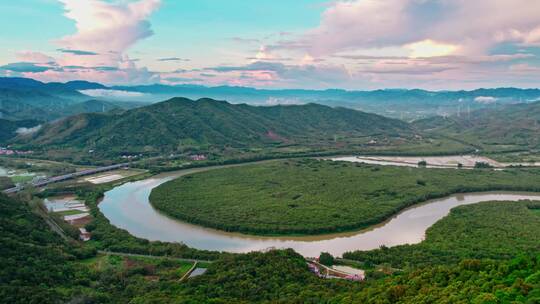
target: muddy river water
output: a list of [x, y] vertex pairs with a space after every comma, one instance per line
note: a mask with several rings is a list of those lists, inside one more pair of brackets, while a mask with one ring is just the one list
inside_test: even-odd
[[458, 206], [488, 201], [501, 201], [540, 200], [540, 193], [498, 192], [459, 194], [429, 201], [404, 210], [385, 222], [368, 229], [350, 232], [315, 236], [287, 237], [264, 237], [225, 232], [194, 225], [170, 218], [154, 209], [149, 202], [149, 196], [152, 189], [165, 182], [183, 175], [208, 170], [203, 168], [186, 170], [158, 175], [144, 180], [124, 184], [106, 192], [99, 208], [112, 224], [129, 232], [133, 235], [141, 238], [171, 242], [180, 242], [194, 248], [210, 250], [234, 252], [247, 252], [272, 248], [292, 248], [306, 257], [314, 257], [325, 251], [337, 256], [349, 251], [374, 249], [384, 245], [389, 247], [404, 244], [420, 243], [424, 238], [426, 230], [436, 222], [447, 215], [451, 209]]

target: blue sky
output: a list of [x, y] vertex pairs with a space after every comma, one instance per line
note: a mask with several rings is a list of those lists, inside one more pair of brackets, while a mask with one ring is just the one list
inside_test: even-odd
[[184, 83], [210, 85], [237, 85], [270, 88], [337, 88], [360, 89], [395, 88], [459, 89], [508, 86], [535, 87], [540, 79], [540, 17], [540, 2], [525, 0], [333, 0], [265, 0], [20, 0], [0, 2], [0, 26], [4, 29], [0, 34], [0, 76], [24, 76], [46, 81], [63, 81], [82, 79], [110, 84]]

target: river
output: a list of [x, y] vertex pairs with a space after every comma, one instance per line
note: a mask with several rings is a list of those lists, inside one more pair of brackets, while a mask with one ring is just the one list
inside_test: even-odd
[[425, 231], [436, 222], [448, 214], [451, 209], [458, 206], [488, 201], [497, 201], [540, 200], [540, 193], [498, 192], [459, 194], [426, 202], [404, 210], [385, 222], [366, 230], [316, 236], [292, 237], [264, 237], [225, 232], [194, 225], [170, 218], [154, 209], [149, 202], [148, 198], [152, 189], [165, 182], [183, 175], [208, 170], [208, 168], [199, 168], [158, 175], [144, 180], [124, 184], [106, 192], [99, 206], [101, 211], [113, 225], [126, 230], [133, 235], [141, 238], [171, 242], [181, 242], [193, 248], [242, 253], [273, 248], [291, 248], [307, 257], [315, 257], [324, 251], [340, 257], [346, 251], [377, 249], [383, 245], [390, 247], [398, 245], [419, 243], [424, 239]]

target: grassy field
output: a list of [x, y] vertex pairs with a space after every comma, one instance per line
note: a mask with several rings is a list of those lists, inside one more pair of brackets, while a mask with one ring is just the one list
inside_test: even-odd
[[433, 198], [446, 196], [452, 193], [495, 190], [509, 190], [540, 191], [540, 170], [507, 170], [503, 171], [481, 170], [456, 170], [391, 167], [306, 159], [275, 161], [263, 164], [215, 170], [191, 175], [163, 184], [151, 193], [150, 200], [154, 207], [169, 215], [193, 223], [224, 230], [256, 234], [318, 234], [363, 228], [381, 222], [406, 207]]
[[74, 215], [84, 213], [83, 211], [77, 210], [67, 210], [65, 211], [57, 212], [58, 215], [65, 216]]
[[432, 226], [426, 233], [426, 240], [419, 244], [411, 245], [405, 245], [368, 251], [358, 251], [344, 254], [344, 258], [358, 260], [368, 264], [379, 264], [388, 263], [395, 267], [422, 266], [437, 264], [447, 264], [456, 263], [463, 259], [510, 259], [521, 253], [528, 253], [532, 254], [540, 252], [540, 209], [530, 209], [540, 207], [540, 202], [485, 202], [478, 204], [462, 206], [453, 209], [449, 215]]

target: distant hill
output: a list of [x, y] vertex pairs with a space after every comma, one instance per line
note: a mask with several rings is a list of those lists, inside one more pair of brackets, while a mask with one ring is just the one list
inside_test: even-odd
[[[158, 102], [179, 96], [191, 99], [210, 98], [217, 100], [228, 100], [237, 104], [245, 103], [254, 105], [301, 104], [315, 103], [335, 107], [345, 107], [408, 121], [416, 120], [434, 116], [450, 116], [481, 109], [492, 109], [504, 105], [540, 101], [540, 89], [503, 88], [487, 89], [480, 89], [468, 91], [430, 91], [418, 89], [385, 89], [369, 91], [354, 91], [338, 89], [317, 90], [299, 89], [259, 89], [246, 87], [228, 86], [210, 87], [190, 84], [170, 85], [157, 84], [125, 86], [108, 86], [98, 83], [83, 81], [72, 81], [64, 83], [46, 83], [24, 78], [0, 78], [0, 89], [23, 94], [27, 97], [18, 100], [8, 99], [12, 106], [20, 109], [20, 102], [44, 110], [40, 117], [33, 111], [11, 112], [10, 116], [3, 115], [3, 118], [16, 119], [26, 119], [53, 120], [71, 114], [65, 112], [62, 105], [57, 105], [54, 100], [64, 103], [80, 103], [95, 98], [132, 103], [141, 103]], [[0, 92], [0, 101], [6, 100], [4, 93]], [[122, 104], [116, 104], [123, 108]]]
[[77, 102], [67, 98], [46, 93], [40, 90], [33, 91], [29, 90], [0, 89], [0, 118], [15, 120], [23, 119], [34, 119], [46, 121], [49, 120], [53, 120], [61, 117], [64, 109]]
[[497, 108], [474, 111], [467, 113], [463, 113], [459, 116], [441, 117], [434, 117], [417, 121], [413, 124], [416, 128], [427, 131], [434, 132], [458, 138], [491, 150], [502, 150], [540, 148], [540, 102], [534, 103], [498, 106]]
[[63, 85], [68, 88], [70, 89], [79, 91], [80, 90], [85, 90], [102, 89], [106, 89], [107, 87], [103, 85], [98, 83], [85, 81], [79, 81], [71, 81], [64, 84]]
[[73, 104], [66, 108], [63, 112], [64, 116], [68, 116], [80, 114], [85, 113], [103, 113], [115, 110], [121, 110], [121, 107], [113, 103], [105, 101], [97, 100], [89, 100], [84, 102]]
[[44, 83], [30, 79], [22, 78], [0, 78], [0, 118], [15, 120], [34, 119], [45, 121], [49, 120], [53, 120], [64, 116], [65, 109], [72, 105], [83, 101], [89, 99], [89, 97], [60, 83]]
[[123, 109], [129, 109], [145, 105], [140, 102], [114, 102], [92, 99], [92, 97], [80, 93], [79, 90], [96, 89], [102, 89], [107, 88], [101, 84], [82, 81], [73, 81], [65, 83], [44, 83], [30, 79], [22, 78], [0, 78], [0, 119], [17, 120], [31, 120], [50, 121], [69, 116], [84, 113], [100, 112]]
[[288, 89], [282, 90], [273, 90], [226, 86], [210, 87], [195, 85], [168, 85], [155, 84], [142, 86], [121, 86], [111, 87], [111, 89], [145, 94], [142, 98], [149, 100], [161, 100], [176, 96], [181, 96], [193, 99], [206, 97], [216, 99], [232, 100], [236, 103], [246, 103], [258, 105], [293, 104], [317, 103], [332, 106], [342, 106], [395, 118], [400, 118], [408, 121], [438, 115], [452, 115], [468, 109], [474, 110], [493, 107], [504, 104], [528, 103], [540, 100], [540, 90], [536, 89], [503, 88], [489, 89], [480, 89], [469, 91], [430, 91], [418, 89], [386, 89], [370, 91], [351, 91], [339, 89], [317, 90]]
[[127, 111], [121, 114], [82, 114], [45, 125], [41, 130], [29, 138], [19, 138], [18, 143], [26, 142], [35, 146], [66, 146], [103, 151], [173, 151], [185, 146], [212, 146], [240, 148], [245, 147], [259, 147], [281, 143], [302, 143], [333, 142], [336, 137], [373, 137], [377, 136], [390, 137], [410, 136], [413, 132], [407, 123], [397, 120], [344, 108], [333, 108], [316, 104], [266, 107], [259, 107], [242, 104], [236, 105], [209, 99], [202, 99], [195, 101], [183, 98], [175, 98], [167, 101]]

